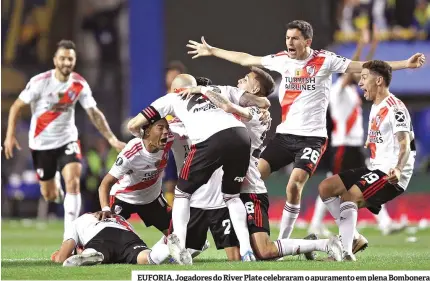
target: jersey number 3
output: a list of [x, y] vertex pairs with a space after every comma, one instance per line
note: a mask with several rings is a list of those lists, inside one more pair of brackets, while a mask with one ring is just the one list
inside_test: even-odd
[[66, 148], [65, 153], [67, 155], [77, 154], [81, 154], [79, 144], [76, 142], [71, 142], [73, 143], [69, 143]]

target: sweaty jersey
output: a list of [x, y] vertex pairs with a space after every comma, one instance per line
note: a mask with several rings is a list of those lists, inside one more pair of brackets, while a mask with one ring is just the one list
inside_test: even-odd
[[282, 116], [282, 122], [278, 126], [276, 132], [283, 134], [290, 134], [302, 136], [306, 136], [327, 137], [326, 122], [326, 113], [328, 105], [328, 101], [332, 80], [332, 73], [344, 73], [349, 65], [350, 60], [327, 51], [321, 50], [311, 50], [309, 57], [304, 60], [298, 60], [289, 58], [288, 53], [284, 51], [274, 55], [269, 55], [262, 58], [262, 65], [266, 68], [281, 74], [282, 78], [279, 88], [279, 101], [281, 106]]
[[152, 107], [156, 109], [162, 118], [169, 114], [179, 118], [183, 123], [186, 128], [192, 144], [196, 144], [204, 141], [214, 134], [226, 129], [234, 127], [244, 127], [244, 124], [240, 121], [232, 114], [226, 112], [212, 103], [207, 98], [200, 94], [194, 95], [189, 99], [183, 101], [180, 96], [172, 93], [173, 94], [168, 94], [158, 99], [152, 103]]
[[96, 103], [92, 95], [91, 89], [85, 79], [76, 73], [72, 73], [69, 77], [68, 81], [62, 82], [55, 78], [55, 70], [51, 70], [44, 73], [39, 74], [30, 79], [25, 89], [20, 93], [19, 98], [25, 103], [31, 106], [32, 115], [29, 136], [29, 147], [34, 150], [46, 150], [58, 148], [73, 141], [77, 141], [78, 137], [78, 132], [75, 123], [75, 105], [78, 100], [84, 109], [95, 107]]
[[164, 150], [153, 153], [148, 152], [140, 138], [135, 138], [129, 141], [123, 150], [119, 154], [115, 163], [110, 170], [109, 174], [118, 179], [110, 191], [110, 195], [115, 197], [127, 203], [141, 205], [153, 202], [161, 194], [162, 180], [162, 173], [167, 164], [168, 156], [168, 152], [173, 142], [173, 135], [170, 133]]
[[[190, 207], [202, 209], [217, 209], [226, 207], [221, 191], [222, 178], [223, 172], [221, 166], [212, 175], [208, 182], [195, 191], [192, 195], [190, 201]], [[174, 141], [171, 148], [174, 156], [178, 175], [179, 175], [182, 167], [192, 144], [188, 136], [184, 124], [177, 118], [175, 118], [169, 122], [169, 127], [174, 136]]]
[[[391, 168], [395, 168], [397, 164], [400, 147], [396, 135], [397, 132], [409, 132], [411, 141], [414, 139], [414, 135], [413, 128], [409, 112], [403, 102], [391, 94], [378, 105], [372, 105], [369, 120], [368, 140], [369, 142], [368, 146], [371, 152], [370, 163], [369, 169], [373, 170], [378, 169], [387, 174]], [[413, 168], [415, 160], [416, 152], [411, 151], [406, 165], [403, 170], [398, 184], [405, 190], [413, 173]]]
[[84, 246], [95, 236], [101, 231], [105, 228], [109, 227], [113, 228], [117, 228], [126, 231], [130, 231], [135, 232], [132, 226], [122, 217], [118, 215], [113, 215], [113, 217], [105, 219], [100, 221], [91, 213], [86, 213], [76, 219], [68, 226], [66, 226], [63, 238], [63, 241], [73, 239], [77, 246]]
[[[245, 179], [244, 183], [241, 188], [241, 193], [267, 193], [267, 190], [259, 172], [257, 167], [261, 152], [263, 148], [263, 142], [270, 127], [270, 123], [263, 125], [259, 119], [260, 109], [257, 107], [249, 107], [252, 117], [250, 121], [244, 123], [248, 130], [251, 141], [251, 151], [250, 164]], [[206, 193], [211, 192], [220, 194], [220, 199], [222, 200], [221, 191], [206, 186], [210, 184], [214, 187], [220, 186], [223, 173], [222, 169], [220, 167], [213, 175], [210, 181], [204, 186], [200, 188], [197, 192], [201, 192], [203, 195], [201, 199], [194, 193], [191, 200], [195, 199], [197, 205], [201, 201], [205, 201]], [[213, 86], [222, 95], [228, 98], [232, 103], [239, 104], [240, 97], [243, 95], [244, 91], [235, 87], [227, 86]], [[187, 134], [185, 128], [178, 119], [176, 122], [172, 122], [170, 125], [172, 132], [182, 132], [182, 136]], [[178, 158], [175, 153], [173, 150], [178, 169], [183, 166], [184, 157]], [[179, 152], [181, 147], [186, 147], [186, 143], [179, 144], [180, 142], [177, 143]], [[186, 142], [186, 137], [182, 137], [178, 137], [181, 141]], [[175, 144], [171, 147], [174, 149], [177, 137], [175, 135]], [[206, 198], [217, 198], [216, 196]], [[206, 187], [209, 190], [205, 191]]]
[[[244, 123], [248, 131], [251, 141], [251, 154], [249, 167], [245, 179], [244, 183], [241, 188], [241, 193], [254, 193], [259, 194], [267, 192], [264, 182], [261, 178], [261, 175], [257, 167], [261, 152], [263, 148], [263, 143], [266, 137], [267, 132], [270, 128], [270, 122], [267, 124], [262, 124], [260, 120], [259, 121], [261, 111], [258, 107], [254, 106], [249, 107], [252, 117], [252, 119]], [[228, 98], [232, 103], [240, 105], [239, 104], [240, 99], [244, 93], [244, 91], [236, 87], [226, 86], [216, 86], [219, 90], [220, 94]]]
[[342, 84], [344, 80], [344, 77], [339, 77], [337, 81], [332, 85], [332, 89], [330, 93], [329, 104], [331, 117], [333, 121], [333, 129], [331, 137], [332, 146], [362, 146], [364, 143], [364, 131], [363, 126], [362, 103], [356, 87], [353, 85], [348, 85], [342, 88]]

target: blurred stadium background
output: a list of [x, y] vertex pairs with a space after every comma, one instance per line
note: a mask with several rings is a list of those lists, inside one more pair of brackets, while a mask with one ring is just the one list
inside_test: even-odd
[[[234, 84], [248, 70], [211, 57], [193, 61], [185, 52], [188, 39], [198, 40], [203, 35], [213, 45], [260, 55], [275, 53], [284, 48], [284, 25], [295, 18], [309, 21], [314, 27], [313, 48], [331, 50], [350, 58], [355, 48], [359, 29], [376, 24], [382, 39], [374, 58], [389, 60], [405, 59], [415, 52], [423, 52], [430, 59], [430, 4], [428, 0], [312, 0], [291, 1], [225, 0], [210, 1], [188, 0], [77, 0], [71, 1], [49, 0], [2, 0], [2, 7], [1, 130], [3, 144], [9, 107], [33, 75], [51, 68], [56, 42], [65, 38], [75, 40], [78, 48], [77, 72], [84, 76], [92, 88], [94, 96], [114, 132], [125, 141], [130, 138], [123, 126], [125, 120], [166, 92], [165, 82], [169, 67], [185, 66], [188, 72], [195, 75], [210, 77], [215, 84]], [[416, 171], [406, 194], [388, 204], [389, 215], [397, 219], [403, 216], [414, 222], [430, 218], [430, 75], [430, 63], [416, 71], [399, 71], [394, 74], [391, 90], [405, 102], [412, 114], [418, 148]], [[62, 205], [46, 204], [41, 198], [28, 147], [28, 133], [30, 114], [29, 107], [18, 124], [17, 136], [23, 149], [8, 161], [1, 155], [2, 218], [49, 218], [62, 217]], [[82, 212], [99, 210], [97, 185], [115, 160], [116, 154], [91, 124], [82, 108], [77, 105], [76, 120], [85, 157], [81, 188], [84, 200]], [[271, 203], [270, 216], [274, 221], [280, 217], [285, 200], [285, 187], [290, 171], [288, 167], [272, 176], [267, 182]], [[305, 223], [311, 219], [318, 184], [325, 176], [330, 158], [327, 152], [318, 170], [305, 189], [300, 217]], [[281, 117], [276, 96], [272, 95], [272, 135]], [[373, 218], [367, 210], [362, 210], [359, 217], [362, 222], [372, 222]], [[365, 129], [370, 105], [364, 101]]]

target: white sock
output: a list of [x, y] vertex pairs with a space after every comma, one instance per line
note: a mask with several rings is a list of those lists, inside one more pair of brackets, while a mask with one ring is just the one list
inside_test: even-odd
[[231, 221], [237, 237], [240, 245], [240, 255], [243, 256], [249, 251], [253, 252], [251, 246], [250, 242], [250, 238], [247, 225], [247, 218], [245, 206], [239, 197], [239, 194], [232, 195], [228, 194], [222, 194], [229, 211]]
[[187, 227], [190, 217], [190, 199], [191, 195], [187, 193], [181, 191], [177, 188], [175, 188], [175, 195], [172, 213], [173, 232], [176, 234], [179, 239], [182, 248], [185, 248], [186, 243]]
[[298, 239], [281, 239], [274, 241], [274, 243], [278, 250], [280, 258], [281, 257], [289, 255], [296, 255], [313, 251], [321, 251], [325, 252], [327, 244], [329, 240], [327, 239], [312, 240]]
[[[329, 198], [324, 201], [323, 202], [335, 220], [337, 226], [339, 226], [340, 208], [340, 198], [338, 197], [333, 197]], [[360, 235], [356, 229], [354, 229], [354, 239], [358, 239], [359, 235]]]
[[323, 202], [333, 217], [337, 225], [339, 225], [340, 207], [340, 198], [338, 197], [332, 197], [325, 199]]
[[300, 204], [296, 205], [286, 202], [281, 219], [280, 230], [278, 237], [278, 239], [288, 239], [290, 236], [293, 230], [295, 222], [299, 214], [300, 210]]
[[381, 209], [378, 215], [375, 215], [375, 219], [377, 220], [379, 228], [381, 229], [385, 229], [387, 226], [391, 224], [392, 220], [388, 213], [386, 208], [385, 205], [382, 205]]
[[344, 248], [344, 251], [348, 253], [348, 254], [352, 254], [352, 247], [354, 236], [356, 230], [357, 216], [357, 205], [353, 202], [347, 201], [349, 202], [343, 202], [340, 206], [339, 230], [341, 238], [342, 243]]
[[79, 215], [81, 210], [82, 201], [80, 192], [76, 194], [70, 193], [66, 193], [64, 200], [63, 207], [64, 205], [64, 223], [66, 229]]
[[320, 196], [318, 196], [315, 203], [315, 208], [310, 225], [309, 229], [314, 229], [319, 228], [322, 224], [324, 217], [326, 213], [326, 207], [324, 203], [321, 199]]
[[148, 263], [151, 264], [160, 264], [168, 258], [170, 254], [169, 251], [169, 249], [167, 245], [163, 243], [158, 243], [158, 242], [152, 247], [151, 251], [148, 256]]
[[160, 239], [160, 240], [155, 243], [154, 246], [158, 244], [163, 244], [167, 245], [167, 240], [166, 236], [163, 235]]

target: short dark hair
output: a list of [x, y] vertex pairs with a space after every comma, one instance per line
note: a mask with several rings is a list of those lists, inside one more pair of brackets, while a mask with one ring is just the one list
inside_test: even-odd
[[169, 63], [167, 67], [166, 71], [175, 70], [182, 74], [187, 72], [187, 70], [185, 66], [181, 61], [176, 60], [169, 62]]
[[271, 75], [260, 68], [256, 67], [251, 67], [251, 71], [256, 74], [255, 79], [259, 82], [260, 86], [260, 93], [264, 96], [266, 97], [272, 93], [275, 87], [275, 83], [274, 80]]
[[74, 42], [70, 40], [62, 40], [57, 43], [57, 50], [61, 48], [67, 49], [71, 49], [76, 51], [76, 46]]
[[206, 86], [213, 85], [212, 80], [208, 78], [204, 77], [195, 77], [196, 81], [198, 86]]
[[286, 26], [286, 30], [292, 29], [296, 29], [300, 30], [302, 34], [305, 39], [312, 39], [313, 37], [313, 29], [310, 23], [307, 22], [302, 20], [295, 20], [291, 22], [289, 22]]
[[382, 76], [384, 80], [387, 87], [389, 86], [392, 79], [392, 68], [389, 64], [384, 61], [378, 60], [371, 60], [366, 62], [362, 65], [363, 69], [368, 69], [372, 74]]

